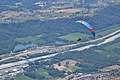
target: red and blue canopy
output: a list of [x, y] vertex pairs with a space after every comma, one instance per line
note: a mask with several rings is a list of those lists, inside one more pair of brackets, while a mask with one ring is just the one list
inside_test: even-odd
[[90, 24], [85, 21], [81, 20], [75, 22], [78, 23], [82, 24], [92, 33], [93, 37], [95, 37], [95, 33], [94, 29]]

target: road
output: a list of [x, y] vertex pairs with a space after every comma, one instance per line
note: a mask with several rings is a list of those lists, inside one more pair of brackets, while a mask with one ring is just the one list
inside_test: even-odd
[[120, 37], [120, 33], [119, 33], [115, 35], [109, 38], [108, 38], [102, 42], [97, 44], [92, 44], [82, 47], [70, 50], [68, 51], [82, 51], [86, 49], [88, 49], [92, 47], [98, 46], [111, 42]]
[[[1, 60], [0, 61], [1, 62], [5, 61], [6, 60], [17, 58], [21, 56], [26, 56], [28, 53], [28, 55], [32, 55], [42, 53], [49, 53], [47, 52], [52, 53], [56, 51], [57, 52], [65, 51], [70, 48], [81, 44], [85, 44], [99, 41], [107, 38], [116, 34], [120, 32], [120, 29], [110, 34], [100, 38], [97, 38], [97, 39], [85, 42], [82, 42], [74, 44], [66, 45], [55, 48], [56, 47], [47, 46], [39, 47], [33, 50], [31, 50], [25, 51], [21, 53], [14, 56], [8, 57]], [[61, 51], [61, 49], [62, 49], [62, 50]], [[63, 49], [64, 49], [64, 50], [63, 51]]]
[[[67, 47], [73, 47], [78, 45], [87, 43], [91, 43], [91, 44], [81, 47], [75, 49], [65, 50], [61, 51], [63, 52], [59, 52], [52, 54], [44, 56], [42, 56], [38, 57], [25, 60], [19, 61], [14, 62], [0, 65], [0, 69], [11, 68], [9, 67], [17, 66], [29, 63], [29, 61], [34, 61], [38, 60], [52, 57], [57, 55], [63, 53], [71, 51], [82, 51], [86, 49], [88, 49], [92, 47], [98, 46], [111, 42], [120, 37], [120, 29], [106, 36], [93, 40], [81, 43], [78, 43], [69, 45], [61, 46], [66, 48]], [[105, 39], [104, 41], [97, 44], [92, 43], [92, 42], [96, 42], [100, 40], [102, 40]]]

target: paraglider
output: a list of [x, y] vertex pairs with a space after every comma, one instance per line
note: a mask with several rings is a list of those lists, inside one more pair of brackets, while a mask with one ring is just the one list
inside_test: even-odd
[[81, 37], [80, 39], [79, 37], [77, 41], [81, 41]]
[[92, 34], [95, 39], [95, 33], [94, 29], [90, 24], [85, 21], [81, 20], [75, 22], [78, 23], [79, 23], [84, 25]]

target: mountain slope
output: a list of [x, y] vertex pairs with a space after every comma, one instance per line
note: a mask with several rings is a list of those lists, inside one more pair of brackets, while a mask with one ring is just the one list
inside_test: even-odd
[[[25, 37], [30, 36], [32, 36], [40, 34], [45, 35], [41, 38], [46, 42], [42, 43], [42, 45], [45, 44], [49, 43], [53, 44], [52, 41], [53, 43], [56, 39], [56, 36], [59, 36], [55, 34], [57, 33], [62, 34], [60, 35], [67, 34], [73, 32], [80, 32], [89, 34], [85, 28], [80, 28], [82, 27], [81, 25], [77, 25], [75, 22], [76, 20], [83, 19], [82, 17], [77, 17], [75, 18], [67, 18], [59, 19], [55, 20], [45, 21], [34, 20], [21, 23], [14, 23], [4, 24], [0, 24], [0, 35], [1, 35], [0, 39], [1, 43], [0, 41], [0, 47], [1, 51], [0, 53], [4, 53], [12, 51], [14, 48], [18, 43], [19, 42], [13, 41], [17, 38]], [[96, 15], [92, 17], [85, 17], [84, 19], [93, 25], [96, 31], [110, 26], [113, 25], [118, 24], [120, 23], [120, 19], [119, 16], [120, 18], [119, 12], [120, 14], [120, 5], [116, 5], [114, 6], [110, 6], [96, 13]], [[46, 38], [46, 37], [50, 39], [48, 41]]]

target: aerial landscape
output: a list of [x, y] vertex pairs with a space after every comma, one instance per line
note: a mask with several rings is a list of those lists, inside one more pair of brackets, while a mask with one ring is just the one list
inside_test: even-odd
[[0, 80], [120, 80], [120, 0], [0, 0]]

